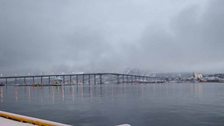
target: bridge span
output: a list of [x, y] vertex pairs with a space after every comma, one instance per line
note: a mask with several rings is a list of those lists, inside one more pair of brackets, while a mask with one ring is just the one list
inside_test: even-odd
[[39, 75], [31, 75], [25, 76], [27, 75], [17, 76], [6, 76], [0, 77], [0, 84], [3, 85], [7, 86], [12, 85], [25, 85], [23, 86], [30, 85], [65, 85], [84, 84], [100, 84], [115, 83], [119, 84], [124, 83], [163, 83], [164, 81], [164, 79], [159, 78], [146, 75], [125, 74], [115, 73], [83, 73], [81, 74], [59, 74]]

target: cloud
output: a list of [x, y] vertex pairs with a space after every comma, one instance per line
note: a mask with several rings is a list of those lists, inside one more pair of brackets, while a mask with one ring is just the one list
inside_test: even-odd
[[147, 70], [151, 72], [158, 72], [203, 71], [208, 72], [215, 71], [219, 72], [224, 70], [222, 66], [224, 62], [222, 58], [223, 51], [224, 13], [222, 6], [224, 2], [220, 0], [206, 2], [204, 1], [182, 1], [170, 0], [163, 4], [159, 1], [152, 0], [148, 1], [143, 0], [139, 1], [132, 0], [130, 1], [103, 1], [99, 0], [95, 1], [73, 1], [67, 0], [63, 1], [39, 0], [41, 1], [25, 0], [18, 1], [16, 0], [8, 1], [2, 0], [0, 3], [0, 14], [1, 18], [0, 23], [0, 73], [4, 73], [51, 72], [77, 72], [82, 71], [91, 72], [95, 71], [100, 72], [105, 71], [119, 72], [129, 68]]
[[[219, 5], [224, 5], [224, 2], [220, 1], [210, 1], [208, 6], [203, 12], [198, 5], [194, 5], [187, 8], [183, 10], [176, 16], [170, 20], [169, 27], [161, 27], [160, 24], [149, 27], [146, 29], [139, 43], [140, 48], [137, 55], [141, 55], [144, 57], [140, 57], [139, 61], [145, 62], [146, 66], [142, 65], [146, 68], [152, 68], [153, 71], [159, 70], [160, 71], [176, 71], [180, 72], [183, 71], [190, 72], [188, 71], [218, 72], [222, 72], [224, 69], [220, 63], [224, 65], [224, 61], [222, 55], [224, 52], [222, 48], [224, 44], [223, 39], [224, 15], [222, 7]], [[144, 54], [148, 56], [147, 58], [143, 56]]]

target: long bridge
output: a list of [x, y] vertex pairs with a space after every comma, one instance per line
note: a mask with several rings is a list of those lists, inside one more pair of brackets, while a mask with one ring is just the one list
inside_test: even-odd
[[0, 77], [0, 84], [3, 85], [37, 85], [35, 84], [42, 85], [62, 85], [67, 84], [65, 85], [80, 84], [97, 84], [116, 83], [118, 84], [123, 83], [163, 83], [164, 81], [164, 79], [156, 77], [152, 77], [147, 75], [124, 74], [116, 73], [83, 73], [79, 74], [60, 74], [40, 75], [32, 75], [24, 76], [26, 75], [20, 76], [6, 76]]

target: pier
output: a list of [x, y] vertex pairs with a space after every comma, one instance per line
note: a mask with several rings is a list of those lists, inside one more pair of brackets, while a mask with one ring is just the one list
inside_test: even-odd
[[146, 75], [123, 74], [115, 73], [83, 73], [81, 74], [60, 74], [42, 75], [38, 75], [18, 76], [6, 76], [0, 77], [0, 81], [1, 85], [9, 86], [10, 85], [21, 85], [19, 86], [25, 85], [23, 86], [30, 85], [41, 85], [46, 86], [61, 85], [65, 85], [84, 84], [100, 84], [115, 83], [119, 84], [124, 83], [162, 83], [163, 81], [163, 79], [157, 77], [153, 77]]

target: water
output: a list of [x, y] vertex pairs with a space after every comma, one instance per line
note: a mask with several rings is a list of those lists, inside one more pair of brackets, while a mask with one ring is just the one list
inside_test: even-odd
[[79, 126], [113, 126], [119, 124], [127, 123], [133, 126], [168, 126], [166, 125], [175, 126], [224, 126], [224, 84], [206, 83], [198, 83], [192, 84], [188, 83], [178, 84], [170, 83], [168, 84], [124, 84], [116, 85], [118, 84], [102, 85], [87, 85], [56, 87], [20, 87], [16, 86], [0, 87], [0, 110], [26, 115], [30, 116], [54, 121]]

